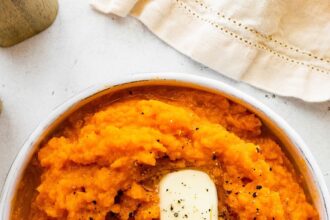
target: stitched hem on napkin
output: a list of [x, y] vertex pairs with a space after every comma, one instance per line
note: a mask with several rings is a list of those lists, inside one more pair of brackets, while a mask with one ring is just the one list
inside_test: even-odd
[[233, 79], [245, 82], [262, 89], [279, 95], [296, 97], [311, 102], [318, 102], [325, 101], [330, 99], [330, 71], [322, 66], [294, 58], [287, 54], [256, 41], [256, 40], [240, 33], [238, 29], [233, 29], [207, 14], [203, 14], [186, 4], [181, 0], [139, 0], [130, 13], [144, 24], [155, 34], [167, 43], [179, 51], [197, 61]]

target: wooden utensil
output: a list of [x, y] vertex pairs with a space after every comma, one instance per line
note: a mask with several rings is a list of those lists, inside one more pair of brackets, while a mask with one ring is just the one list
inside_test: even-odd
[[35, 35], [44, 30], [52, 24], [56, 17], [58, 9], [58, 0], [0, 0], [0, 47], [6, 47], [11, 46], [20, 42], [26, 39]]

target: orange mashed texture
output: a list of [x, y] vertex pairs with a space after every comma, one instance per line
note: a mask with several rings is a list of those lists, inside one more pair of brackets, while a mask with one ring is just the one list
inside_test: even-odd
[[[241, 106], [222, 98], [211, 109], [189, 102], [155, 99], [137, 98], [125, 99], [115, 102], [77, 123], [77, 128], [67, 130], [65, 135], [51, 138], [38, 152], [38, 158], [43, 171], [40, 184], [37, 189], [38, 194], [33, 203], [33, 211], [29, 219], [59, 219], [80, 220], [129, 219], [146, 220], [159, 219], [160, 214], [157, 187], [158, 181], [165, 173], [189, 167], [205, 171], [211, 176], [217, 186], [219, 197], [219, 219], [293, 220], [318, 219], [316, 211], [306, 198], [299, 179], [279, 146], [270, 136], [263, 134], [261, 120]], [[195, 93], [187, 93], [186, 99], [193, 99]], [[212, 102], [212, 97], [205, 95], [204, 101]]]

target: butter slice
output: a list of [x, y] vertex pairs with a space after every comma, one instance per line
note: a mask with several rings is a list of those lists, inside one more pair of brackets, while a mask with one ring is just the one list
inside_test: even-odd
[[214, 220], [218, 219], [218, 202], [216, 186], [208, 175], [203, 172], [195, 170], [183, 170], [168, 174], [161, 180], [159, 189], [161, 220]]

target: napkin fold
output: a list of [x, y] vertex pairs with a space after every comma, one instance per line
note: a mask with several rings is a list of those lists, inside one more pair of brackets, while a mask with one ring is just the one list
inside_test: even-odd
[[160, 38], [179, 51], [197, 61], [233, 79], [245, 82], [262, 89], [279, 95], [296, 97], [306, 101], [315, 102], [330, 100], [330, 2], [326, 0], [293, 0], [289, 1], [283, 0], [183, 0], [94, 0], [91, 6], [104, 13], [111, 13], [123, 17], [130, 15], [138, 19]]
[[94, 8], [104, 13], [112, 13], [117, 15], [121, 17], [123, 17], [127, 16], [133, 7], [134, 7], [138, 0], [112, 0], [114, 1], [106, 0], [97, 0], [99, 1], [94, 1], [92, 4]]

